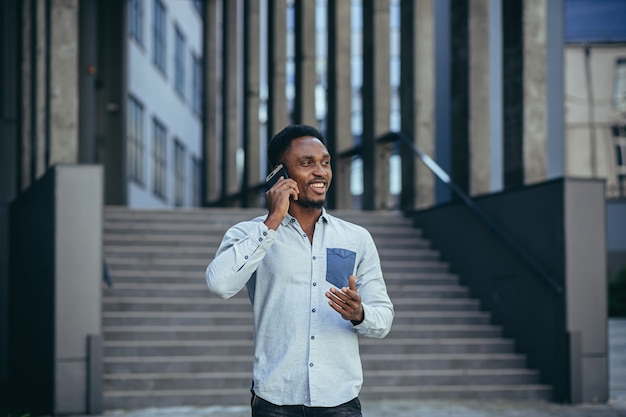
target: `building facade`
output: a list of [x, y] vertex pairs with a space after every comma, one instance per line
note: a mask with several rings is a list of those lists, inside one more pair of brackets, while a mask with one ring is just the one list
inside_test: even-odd
[[202, 2], [155, 0], [131, 0], [129, 4], [128, 58], [127, 139], [126, 156], [128, 179], [127, 205], [131, 207], [187, 207], [200, 205], [200, 186], [202, 158], [202, 91], [203, 29]]

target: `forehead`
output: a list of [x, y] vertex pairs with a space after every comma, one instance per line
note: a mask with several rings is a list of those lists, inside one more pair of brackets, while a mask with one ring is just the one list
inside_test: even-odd
[[322, 142], [317, 138], [310, 136], [306, 136], [298, 138], [291, 141], [290, 146], [287, 150], [286, 154], [291, 154], [296, 157], [309, 156], [329, 156], [329, 152]]

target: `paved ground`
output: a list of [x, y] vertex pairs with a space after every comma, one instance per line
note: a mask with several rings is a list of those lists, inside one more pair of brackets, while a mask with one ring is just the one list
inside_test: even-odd
[[[414, 402], [388, 402], [363, 404], [363, 417], [513, 417], [626, 417], [626, 401], [620, 404], [612, 402], [604, 405], [589, 405], [567, 406], [543, 403], [480, 402], [443, 402], [418, 401]], [[131, 412], [109, 412], [106, 416], [113, 417], [250, 417], [250, 411], [248, 407], [208, 407], [204, 408], [180, 407], [178, 408], [148, 409]]]
[[[416, 401], [363, 403], [363, 417], [528, 417], [626, 417], [626, 319], [609, 321], [609, 373], [610, 399], [608, 403], [599, 405], [586, 404], [573, 406], [544, 403], [509, 402], [451, 401]], [[250, 417], [249, 407], [215, 407], [203, 408], [187, 407], [148, 409], [132, 411], [107, 411], [103, 417]]]

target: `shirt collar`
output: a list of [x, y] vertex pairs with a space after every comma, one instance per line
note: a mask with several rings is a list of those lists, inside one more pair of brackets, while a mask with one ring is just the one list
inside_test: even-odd
[[[318, 223], [322, 220], [326, 223], [328, 223], [330, 219], [330, 215], [327, 212], [325, 207], [322, 208], [322, 213], [320, 217], [320, 219], [318, 219]], [[288, 213], [287, 214], [284, 218], [281, 223], [284, 227], [285, 226], [292, 222], [292, 220], [296, 219]]]

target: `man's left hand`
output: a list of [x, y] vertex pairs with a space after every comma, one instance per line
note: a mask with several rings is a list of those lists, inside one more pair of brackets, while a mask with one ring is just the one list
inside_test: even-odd
[[349, 279], [349, 288], [344, 287], [340, 290], [331, 286], [330, 292], [326, 292], [327, 299], [329, 297], [329, 305], [336, 311], [341, 314], [342, 318], [352, 321], [356, 325], [363, 321], [364, 317], [363, 307], [361, 301], [362, 300], [356, 289], [355, 278], [353, 274]]

